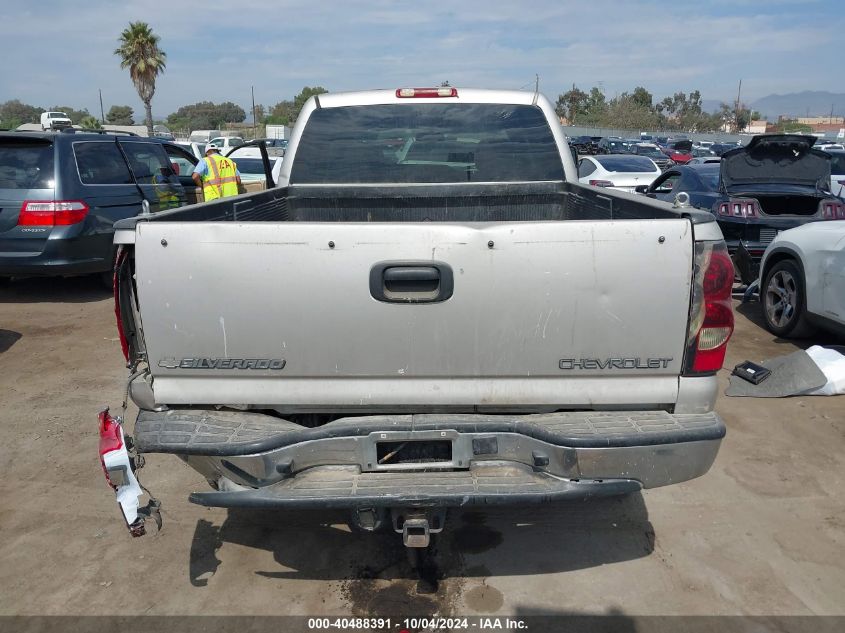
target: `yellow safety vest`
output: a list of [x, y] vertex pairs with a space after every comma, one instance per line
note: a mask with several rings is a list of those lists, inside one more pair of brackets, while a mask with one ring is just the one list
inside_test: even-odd
[[152, 183], [155, 189], [159, 204], [159, 210], [164, 210], [180, 206], [180, 200], [174, 186], [170, 183], [166, 177], [160, 176], [153, 176]]
[[208, 168], [206, 173], [202, 175], [204, 201], [208, 201], [223, 197], [236, 196], [238, 192], [236, 173], [236, 165], [232, 160], [212, 153], [212, 155], [204, 157]]

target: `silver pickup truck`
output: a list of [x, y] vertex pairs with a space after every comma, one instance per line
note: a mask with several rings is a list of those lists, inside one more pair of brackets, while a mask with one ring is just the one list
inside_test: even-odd
[[714, 216], [686, 206], [579, 184], [566, 139], [548, 99], [531, 92], [466, 90], [449, 87], [319, 95], [306, 104], [293, 131], [277, 188], [122, 221], [116, 227], [115, 309], [130, 376], [127, 390], [140, 410], [130, 436], [120, 416], [99, 413], [101, 463], [133, 535], [144, 533], [144, 521], [158, 513], [156, 499], [143, 507], [136, 471], [146, 453], [175, 454], [205, 477], [212, 490], [192, 493], [190, 501], [206, 506], [278, 509], [348, 508], [352, 523], [367, 530], [394, 529], [409, 547], [423, 547], [444, 525], [446, 509], [459, 506], [540, 503], [626, 493], [688, 480], [708, 471], [726, 430], [714, 409], [719, 371], [734, 324], [730, 300], [734, 271]]

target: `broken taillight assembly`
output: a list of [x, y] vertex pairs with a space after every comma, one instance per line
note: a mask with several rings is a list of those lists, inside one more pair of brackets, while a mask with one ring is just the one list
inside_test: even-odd
[[718, 371], [723, 365], [728, 342], [733, 331], [734, 321], [731, 300], [731, 295], [734, 277], [734, 267], [724, 242], [700, 242], [695, 245], [695, 263], [685, 365], [685, 375], [708, 374]]
[[98, 414], [99, 426], [99, 453], [101, 465], [108, 484], [116, 490], [119, 483], [113, 482], [104, 457], [109, 453], [122, 449], [124, 446], [122, 430], [118, 421], [111, 417], [108, 409], [104, 409]]

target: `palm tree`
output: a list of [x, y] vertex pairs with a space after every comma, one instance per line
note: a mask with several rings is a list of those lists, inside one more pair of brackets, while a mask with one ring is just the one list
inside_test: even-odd
[[145, 107], [146, 121], [149, 136], [153, 136], [153, 127], [151, 101], [155, 91], [155, 81], [157, 76], [165, 70], [166, 55], [158, 46], [160, 38], [154, 34], [146, 22], [130, 22], [128, 27], [121, 34], [119, 40], [120, 46], [113, 53], [121, 58], [121, 69], [129, 68], [131, 79]]
[[101, 129], [102, 127], [100, 122], [95, 116], [90, 115], [83, 117], [80, 121], [80, 126], [85, 129]]

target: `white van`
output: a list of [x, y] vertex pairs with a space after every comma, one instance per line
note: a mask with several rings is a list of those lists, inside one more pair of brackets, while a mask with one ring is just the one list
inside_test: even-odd
[[71, 127], [72, 121], [65, 112], [45, 112], [41, 114], [40, 118], [42, 130], [46, 130], [67, 128]]
[[195, 143], [207, 143], [213, 138], [221, 136], [222, 132], [219, 130], [196, 130], [191, 132], [189, 137], [189, 141]]

